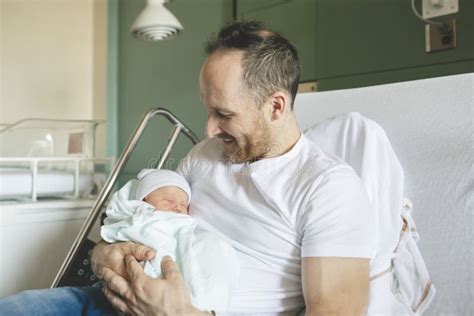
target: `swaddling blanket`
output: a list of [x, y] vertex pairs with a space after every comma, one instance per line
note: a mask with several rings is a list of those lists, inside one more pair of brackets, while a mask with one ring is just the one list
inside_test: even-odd
[[108, 242], [131, 241], [145, 245], [157, 251], [155, 258], [145, 263], [144, 268], [146, 274], [154, 278], [161, 277], [161, 261], [164, 256], [169, 255], [177, 262], [186, 284], [190, 292], [192, 302], [195, 307], [202, 310], [213, 310], [224, 313], [229, 305], [232, 289], [237, 285], [238, 273], [237, 257], [231, 245], [212, 233], [203, 231], [197, 228], [196, 222], [191, 216], [177, 213], [156, 210], [152, 205], [142, 201], [134, 200], [137, 180], [131, 180], [125, 186], [115, 193], [107, 207], [105, 223], [101, 229], [101, 237]]

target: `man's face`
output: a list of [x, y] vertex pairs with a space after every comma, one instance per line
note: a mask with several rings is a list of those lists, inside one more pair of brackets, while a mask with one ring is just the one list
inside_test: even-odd
[[242, 51], [230, 51], [222, 52], [218, 51], [210, 55], [202, 67], [200, 75], [200, 89], [201, 99], [208, 112], [206, 127], [206, 133], [209, 138], [218, 137], [221, 141], [227, 158], [236, 164], [264, 157], [271, 145], [271, 132], [269, 124], [264, 115], [264, 108], [259, 108], [243, 86], [241, 80], [242, 70], [241, 65]]

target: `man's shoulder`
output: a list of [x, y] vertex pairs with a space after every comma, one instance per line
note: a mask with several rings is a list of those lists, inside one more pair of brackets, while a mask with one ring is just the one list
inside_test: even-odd
[[349, 194], [353, 193], [357, 195], [359, 191], [363, 192], [363, 183], [356, 171], [346, 162], [342, 159], [334, 154], [323, 151], [318, 145], [308, 140], [304, 162], [306, 170], [302, 174], [300, 181], [306, 181], [310, 189], [308, 193], [313, 197], [320, 196], [321, 192], [337, 195], [342, 194]]
[[353, 170], [345, 161], [338, 157], [330, 153], [324, 151], [316, 144], [306, 138], [304, 143], [304, 147], [301, 151], [300, 155], [298, 155], [299, 164], [302, 171], [302, 175], [306, 178], [313, 180], [322, 176], [333, 172], [340, 169]]

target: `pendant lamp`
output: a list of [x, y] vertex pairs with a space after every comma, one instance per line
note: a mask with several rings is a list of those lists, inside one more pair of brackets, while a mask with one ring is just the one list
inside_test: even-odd
[[158, 41], [168, 39], [182, 32], [183, 31], [183, 27], [177, 19], [164, 5], [165, 0], [147, 0], [146, 6], [140, 14], [138, 15], [133, 24], [130, 31], [133, 37], [148, 41]]

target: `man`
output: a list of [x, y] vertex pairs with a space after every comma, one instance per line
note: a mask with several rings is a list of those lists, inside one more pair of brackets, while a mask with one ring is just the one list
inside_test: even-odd
[[[292, 107], [296, 93], [300, 72], [300, 65], [296, 49], [283, 37], [267, 29], [259, 22], [236, 22], [226, 26], [206, 46], [207, 58], [202, 67], [200, 75], [200, 94], [208, 114], [206, 125], [207, 139], [193, 148], [177, 170], [188, 178], [193, 191], [190, 213], [203, 228], [218, 233], [232, 244], [238, 253], [240, 269], [240, 283], [233, 296], [230, 308], [230, 313], [241, 314], [278, 315], [299, 313], [306, 307], [306, 315], [323, 315], [327, 314], [358, 315], [363, 314], [367, 305], [369, 281], [369, 262], [374, 253], [375, 219], [359, 179], [353, 170], [336, 158], [325, 154], [305, 138], [298, 129]], [[151, 259], [154, 255], [153, 250], [134, 243], [100, 244], [94, 249], [92, 260], [94, 272], [105, 282], [103, 293], [115, 309], [131, 315], [206, 315], [191, 305], [189, 294], [176, 264], [169, 257], [162, 261], [164, 279], [152, 279], [146, 276], [137, 261]], [[96, 290], [94, 298], [86, 297], [93, 310], [110, 311], [110, 305], [100, 306], [103, 302]]]
[[[232, 243], [238, 253], [241, 267], [241, 283], [233, 298], [230, 311], [239, 314], [255, 313], [260, 314], [297, 313], [306, 305], [306, 315], [337, 314], [363, 314], [367, 303], [369, 279], [369, 261], [374, 251], [375, 226], [367, 198], [355, 173], [341, 162], [323, 153], [300, 134], [292, 108], [300, 72], [297, 51], [287, 40], [255, 22], [237, 22], [223, 28], [215, 39], [209, 42], [206, 49], [208, 55], [200, 74], [200, 94], [208, 113], [206, 128], [208, 139], [194, 147], [178, 170], [186, 176], [192, 187], [193, 195], [190, 212], [204, 228], [219, 233]], [[190, 305], [188, 293], [175, 263], [169, 260], [164, 262], [164, 268], [169, 268], [170, 274], [162, 280], [153, 280], [145, 276], [133, 257], [146, 251], [137, 245], [98, 245], [93, 257], [95, 271], [106, 281], [105, 295], [116, 308], [130, 314], [200, 314]], [[120, 266], [123, 254], [128, 254], [125, 266]], [[118, 258], [112, 261], [112, 250]]]

